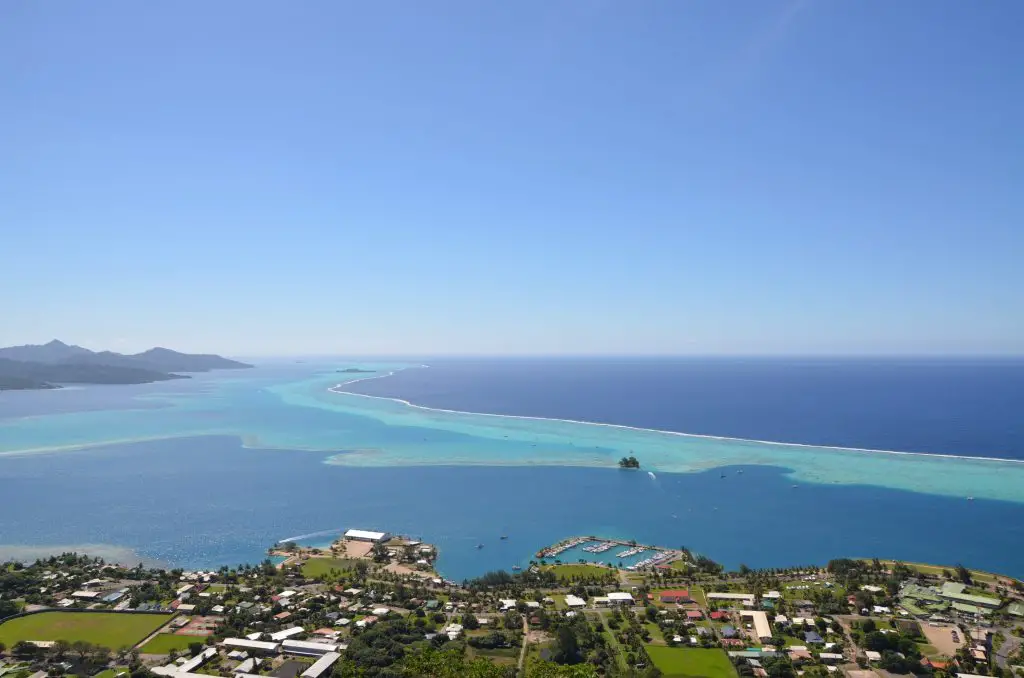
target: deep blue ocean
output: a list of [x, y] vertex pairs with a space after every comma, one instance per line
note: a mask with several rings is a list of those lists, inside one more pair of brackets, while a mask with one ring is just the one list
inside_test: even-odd
[[345, 389], [353, 392], [404, 399], [425, 406], [466, 411], [590, 421], [689, 433], [804, 444], [1024, 459], [1024, 359], [826, 358], [524, 358], [520, 359], [430, 359], [430, 370], [405, 370], [385, 379], [363, 381]]
[[[731, 566], [761, 567], [816, 563], [843, 556], [881, 557], [970, 566], [1024, 577], [1024, 502], [964, 499], [867, 486], [845, 486], [794, 482], [782, 469], [756, 466], [700, 473], [637, 473], [605, 468], [447, 466], [363, 468], [323, 464], [325, 452], [244, 448], [239, 437], [215, 435], [93, 447], [73, 451], [0, 457], [0, 544], [72, 545], [103, 544], [127, 547], [144, 557], [190, 568], [258, 561], [274, 541], [307, 535], [306, 542], [323, 543], [332, 531], [359, 526], [415, 535], [441, 546], [441, 573], [456, 580], [527, 562], [537, 549], [570, 535], [591, 534], [690, 548]], [[448, 409], [596, 421], [696, 433], [803, 443], [1023, 458], [1024, 362], [645, 360], [430, 360], [431, 367], [355, 384], [350, 390]], [[63, 393], [0, 394], [0, 420], [56, 412], [125, 408], [130, 393], [153, 393], [164, 385]], [[258, 408], [259, 417], [276, 417], [274, 401], [261, 390], [231, 407]], [[330, 412], [292, 407], [279, 416], [322, 426]], [[220, 417], [224, 415], [200, 411], [176, 416]], [[183, 392], [202, 384], [172, 383]], [[158, 408], [152, 401], [135, 406]]]

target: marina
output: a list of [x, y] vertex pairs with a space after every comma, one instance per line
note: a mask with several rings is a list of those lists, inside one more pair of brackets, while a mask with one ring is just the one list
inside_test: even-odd
[[599, 544], [582, 547], [585, 552], [597, 554], [605, 552], [615, 547], [617, 545], [612, 542], [604, 542]]
[[[613, 568], [634, 571], [665, 565], [685, 558], [684, 553], [679, 550], [638, 543], [631, 540], [611, 539], [594, 536], [576, 536], [539, 550], [535, 557], [542, 560], [555, 558], [559, 562], [569, 563], [574, 562], [598, 564]], [[618, 547], [624, 549], [612, 555], [607, 552]]]

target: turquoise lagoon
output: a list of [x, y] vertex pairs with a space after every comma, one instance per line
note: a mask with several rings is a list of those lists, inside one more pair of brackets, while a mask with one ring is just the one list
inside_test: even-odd
[[103, 445], [207, 436], [236, 436], [249, 448], [280, 450], [282, 454], [327, 453], [325, 464], [355, 467], [460, 466], [554, 466], [615, 468], [617, 459], [632, 453], [642, 460], [644, 470], [654, 473], [694, 473], [725, 466], [782, 467], [794, 482], [848, 486], [872, 486], [948, 497], [986, 499], [1024, 503], [1024, 461], [805, 446], [689, 435], [602, 424], [436, 410], [390, 399], [345, 393], [345, 384], [420, 366], [388, 363], [361, 363], [355, 366], [376, 371], [372, 375], [337, 372], [352, 363], [323, 365], [268, 366], [250, 371], [197, 375], [193, 380], [131, 387], [88, 387], [61, 391], [5, 394], [0, 402], [0, 455], [44, 454], [62, 452], [87, 454], [87, 448]]

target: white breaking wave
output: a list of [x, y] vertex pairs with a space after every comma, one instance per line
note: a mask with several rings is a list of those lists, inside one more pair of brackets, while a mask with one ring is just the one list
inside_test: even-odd
[[[978, 461], [1024, 464], [1022, 459], [960, 455], [937, 453], [890, 450], [784, 442], [690, 433], [637, 427], [627, 425], [533, 416], [500, 414], [464, 411], [430, 407], [416, 404], [400, 398], [368, 395], [347, 391], [342, 388], [363, 381], [389, 377], [403, 370], [394, 370], [385, 374], [375, 375], [337, 384], [327, 389], [329, 392], [358, 397], [395, 402], [414, 409], [452, 414], [522, 420], [560, 422], [588, 426], [595, 426], [651, 433], [655, 433], [701, 439], [761, 444], [765, 445], [895, 455], [913, 456]], [[430, 368], [426, 364], [418, 368]]]

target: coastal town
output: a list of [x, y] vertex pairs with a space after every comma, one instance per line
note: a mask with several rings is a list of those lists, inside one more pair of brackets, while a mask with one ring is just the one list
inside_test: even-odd
[[10, 562], [0, 566], [0, 678], [63, 676], [198, 678], [202, 676], [298, 678], [430, 676], [525, 677], [647, 676], [787, 678], [794, 675], [869, 678], [909, 675], [959, 678], [1024, 676], [1024, 582], [959, 566], [945, 567], [876, 560], [835, 559], [823, 567], [728, 571], [706, 556], [687, 550], [591, 536], [572, 537], [541, 549], [521, 572], [494, 571], [462, 583], [446, 580], [436, 572], [437, 547], [419, 540], [371, 530], [350, 529], [329, 545], [275, 544], [260, 565], [199, 571], [118, 566], [86, 555], [64, 554], [27, 563]]

